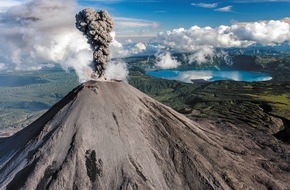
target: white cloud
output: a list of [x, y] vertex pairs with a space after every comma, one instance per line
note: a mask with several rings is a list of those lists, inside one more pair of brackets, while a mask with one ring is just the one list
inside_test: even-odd
[[140, 42], [139, 42], [134, 46], [141, 52], [146, 50], [146, 47], [144, 43]]
[[179, 51], [195, 51], [201, 49], [205, 47], [223, 47], [244, 46], [252, 44], [248, 42], [242, 42], [237, 39], [230, 31], [228, 32], [229, 26], [219, 26], [218, 28], [204, 27], [203, 28], [196, 26], [194, 26], [187, 30], [183, 28], [175, 29], [171, 31], [163, 32], [159, 33], [157, 40], [162, 44]]
[[122, 58], [133, 55], [139, 54], [146, 51], [147, 49], [146, 45], [144, 43], [140, 42], [136, 43], [129, 39], [130, 40], [127, 40], [125, 45], [116, 40], [116, 32], [112, 32], [111, 35], [113, 39], [110, 45], [110, 50], [112, 59], [113, 58]]
[[156, 61], [155, 66], [156, 66], [162, 69], [171, 69], [176, 68], [182, 64], [176, 60], [176, 59], [172, 57], [170, 53], [168, 51], [166, 52], [158, 53], [154, 56], [156, 56]]
[[[114, 38], [111, 49], [113, 59], [114, 58], [118, 58], [141, 54], [153, 54], [157, 52], [158, 57], [157, 65], [161, 68], [173, 68], [178, 67], [178, 63], [175, 59], [171, 57], [170, 53], [159, 52], [161, 51], [167, 50], [179, 52], [192, 52], [187, 58], [189, 63], [195, 62], [200, 63], [213, 60], [213, 56], [219, 56], [226, 59], [227, 55], [216, 51], [217, 48], [247, 47], [254, 44], [269, 45], [273, 45], [290, 41], [290, 26], [287, 18], [280, 20], [276, 20], [238, 23], [228, 26], [222, 25], [215, 28], [194, 26], [188, 29], [180, 28], [165, 32], [160, 32], [157, 37], [152, 39], [149, 43], [136, 43], [131, 40], [127, 41], [125, 45], [123, 45]], [[229, 65], [231, 60], [226, 60]]]
[[167, 11], [163, 10], [158, 10], [154, 11], [154, 13], [167, 13]]
[[237, 23], [233, 25], [227, 26], [222, 25], [216, 28], [206, 27], [202, 27], [194, 26], [186, 30], [185, 28], [174, 29], [171, 31], [163, 32], [159, 33], [156, 42], [168, 47], [174, 51], [181, 51], [192, 52], [192, 54], [189, 58], [190, 63], [194, 61], [203, 62], [209, 58], [213, 58], [212, 57], [215, 53], [215, 48], [247, 47], [256, 43], [264, 45], [272, 45], [279, 44], [285, 42], [290, 42], [290, 27], [289, 23], [283, 21], [277, 20], [272, 20], [268, 21], [264, 21], [243, 23]]
[[0, 3], [0, 13], [3, 12], [7, 11], [8, 9], [14, 6], [19, 5], [23, 3], [23, 1], [21, 2], [22, 1], [12, 0], [5, 0], [5, 1]]
[[215, 11], [222, 12], [231, 12], [233, 6], [229, 5], [230, 6], [227, 6], [215, 9]]
[[208, 8], [214, 8], [218, 6], [218, 3], [192, 3], [190, 4], [197, 7]]
[[189, 54], [188, 59], [189, 63], [197, 62], [199, 64], [206, 62], [208, 59], [212, 60], [213, 56], [214, 58], [215, 52], [214, 48], [210, 47], [208, 47], [204, 46], [204, 47], [195, 52], [193, 52], [190, 56]]
[[111, 35], [113, 39], [110, 45], [110, 49], [111, 57], [114, 58], [120, 58], [125, 57], [129, 55], [129, 50], [125, 49], [123, 45], [119, 42], [116, 39], [116, 34], [115, 32], [111, 32]]
[[271, 2], [269, 3], [273, 2], [271, 3], [280, 2], [290, 2], [290, 0], [235, 0], [234, 3], [260, 3]]
[[6, 65], [4, 63], [0, 63], [0, 71], [2, 71], [6, 69]]
[[272, 45], [282, 43], [290, 40], [290, 27], [289, 23], [283, 21], [277, 20], [271, 20], [269, 21], [264, 21], [249, 23], [239, 23], [235, 24], [230, 27], [231, 32], [233, 32], [238, 39], [242, 41], [251, 41], [257, 43], [259, 43], [265, 45]]
[[119, 38], [142, 37], [152, 37], [156, 36], [157, 32], [156, 32], [159, 26], [159, 24], [158, 22], [142, 19], [131, 18], [121, 17], [115, 17], [114, 20], [115, 27], [114, 29], [118, 35]]
[[[86, 42], [85, 38], [80, 32], [75, 29], [75, 21], [76, 5], [74, 0], [53, 0], [49, 1], [43, 0], [35, 0], [11, 7], [4, 13], [0, 14], [0, 58], [11, 68], [21, 70], [34, 69], [38, 69], [49, 63], [59, 64], [64, 68], [74, 68], [79, 75], [81, 82], [90, 78], [89, 70], [91, 70], [89, 66], [91, 62], [92, 53], [89, 46]], [[86, 57], [90, 54], [90, 58]]]
[[156, 22], [142, 19], [131, 18], [121, 17], [115, 17], [114, 20], [116, 27], [127, 27], [125, 28], [131, 27], [135, 28], [136, 27], [144, 27], [155, 28], [159, 26], [160, 25]]

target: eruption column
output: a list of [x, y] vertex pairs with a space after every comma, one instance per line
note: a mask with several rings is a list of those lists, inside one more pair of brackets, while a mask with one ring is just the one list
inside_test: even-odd
[[113, 28], [113, 22], [111, 17], [106, 10], [102, 10], [98, 12], [91, 8], [86, 8], [78, 13], [76, 16], [76, 25], [77, 29], [81, 31], [86, 37], [93, 51], [94, 51], [93, 56], [93, 62], [95, 74], [99, 78], [107, 78], [104, 76], [106, 67], [110, 59], [109, 45], [112, 40], [110, 33]]

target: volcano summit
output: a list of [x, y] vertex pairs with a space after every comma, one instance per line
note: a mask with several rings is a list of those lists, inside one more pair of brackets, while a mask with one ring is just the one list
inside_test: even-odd
[[288, 169], [289, 165], [289, 151], [280, 156], [271, 150], [263, 150], [259, 147], [249, 138], [237, 138], [238, 135], [247, 135], [242, 132], [238, 134], [227, 133], [208, 122], [195, 122], [154, 100], [126, 83], [120, 82], [105, 82], [89, 81], [76, 88], [40, 118], [25, 129], [6, 139], [0, 139], [0, 189], [14, 190], [21, 189], [29, 190], [34, 189], [119, 189], [224, 189], [288, 189], [290, 176]]

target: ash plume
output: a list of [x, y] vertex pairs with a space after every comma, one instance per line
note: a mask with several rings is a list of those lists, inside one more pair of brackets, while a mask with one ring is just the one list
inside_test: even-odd
[[81, 31], [85, 35], [88, 40], [87, 42], [89, 43], [93, 52], [93, 63], [94, 67], [93, 69], [97, 78], [106, 78], [105, 71], [110, 59], [109, 45], [112, 40], [110, 33], [113, 28], [113, 22], [111, 17], [106, 10], [102, 10], [98, 12], [91, 8], [86, 8], [78, 13], [76, 16], [76, 25], [77, 29]]

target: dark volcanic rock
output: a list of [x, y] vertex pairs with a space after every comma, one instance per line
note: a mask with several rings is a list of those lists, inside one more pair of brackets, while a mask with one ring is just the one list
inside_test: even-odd
[[123, 190], [128, 189], [234, 189], [288, 189], [290, 180], [289, 165], [289, 150], [282, 147], [275, 152], [271, 149], [264, 147], [247, 137], [249, 134], [233, 126], [222, 126], [218, 127], [208, 122], [197, 123], [152, 99], [129, 85], [121, 82], [88, 82], [75, 89], [34, 123], [11, 137], [0, 141], [0, 189], [30, 189], [119, 189]]

